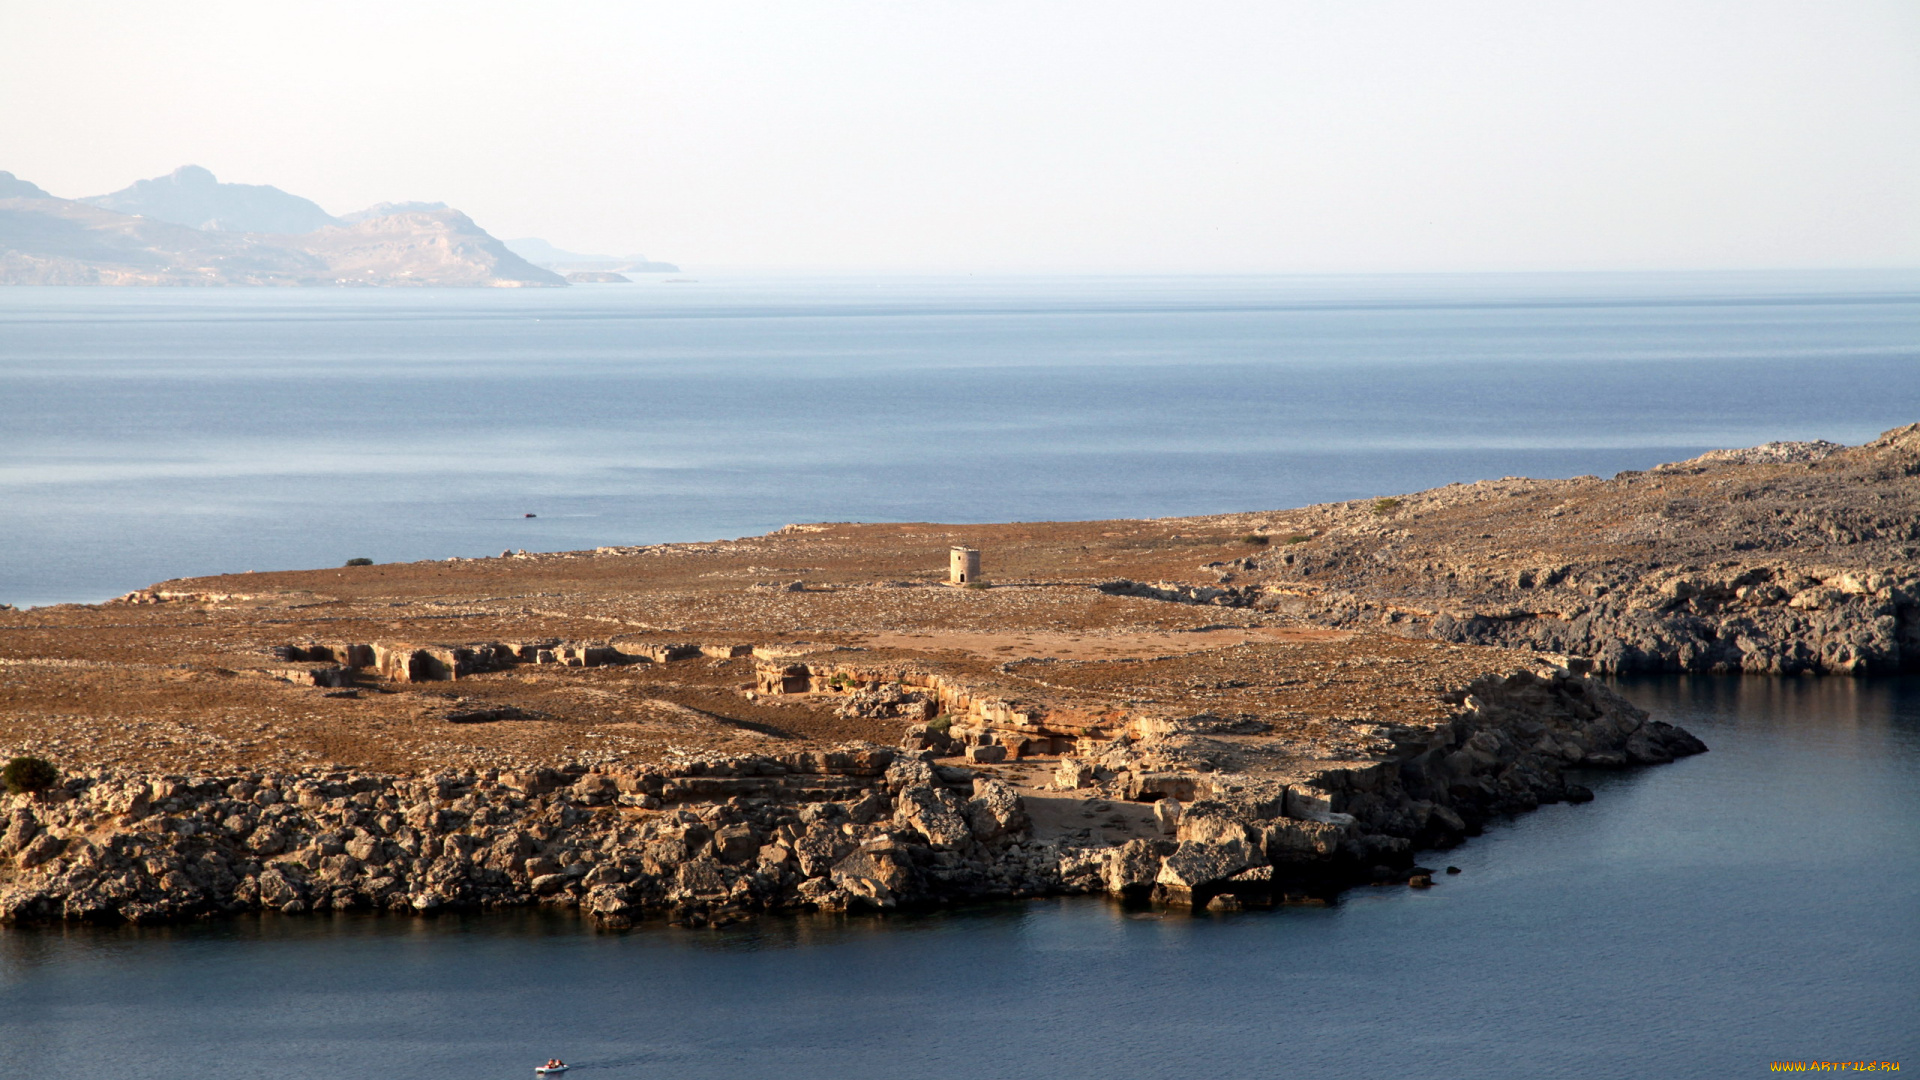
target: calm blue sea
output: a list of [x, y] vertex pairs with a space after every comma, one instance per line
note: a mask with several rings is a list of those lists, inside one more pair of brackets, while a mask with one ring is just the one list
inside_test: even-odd
[[[1774, 438], [1858, 441], [1920, 417], [1920, 273], [1148, 279], [711, 279], [546, 292], [0, 289], [0, 602], [96, 601], [169, 576], [742, 535], [798, 520], [1013, 520], [1209, 513], [1379, 495], [1489, 476], [1602, 474]], [[562, 917], [270, 919], [158, 930], [0, 929], [0, 1056], [22, 1075], [143, 1078], [511, 1077], [558, 1053], [584, 1076], [722, 1078], [1556, 1077], [1749, 1077], [1777, 1059], [1898, 1060], [1920, 1068], [1920, 683], [1696, 678], [1629, 684], [1641, 703], [1703, 735], [1714, 751], [1667, 767], [1590, 778], [1596, 803], [1543, 808], [1437, 859], [1465, 869], [1430, 892], [1361, 888], [1333, 907], [1196, 918], [1125, 912], [1096, 899], [1009, 905], [923, 918], [766, 920], [741, 930], [597, 935]]]
[[16, 1075], [155, 1080], [325, 1080], [376, 1075], [441, 1080], [529, 1077], [531, 1066], [559, 1054], [584, 1077], [695, 1080], [1161, 1080], [1168, 1077], [1542, 1080], [1761, 1077], [1772, 1060], [1885, 1060], [1920, 1066], [1920, 680], [1697, 679], [1629, 683], [1636, 700], [1702, 735], [1713, 751], [1668, 766], [1588, 778], [1595, 803], [1542, 808], [1430, 861], [1464, 869], [1429, 891], [1363, 887], [1329, 908], [1194, 917], [1126, 911], [1095, 899], [1012, 904], [915, 919], [772, 919], [719, 932], [646, 927], [624, 935], [596, 934], [560, 916], [282, 918], [167, 929], [19, 929], [0, 932], [0, 1050]]
[[383, 561], [746, 535], [798, 520], [1000, 521], [1210, 513], [1387, 494], [1486, 476], [1608, 474], [1721, 447], [1791, 437], [1857, 442], [1920, 417], [1920, 272], [1748, 274], [976, 279], [726, 278], [552, 291], [0, 288], [0, 603], [94, 602], [174, 575], [335, 565], [361, 555]]

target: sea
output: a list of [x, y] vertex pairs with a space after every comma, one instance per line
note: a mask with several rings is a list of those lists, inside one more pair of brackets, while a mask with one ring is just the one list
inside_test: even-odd
[[170, 577], [482, 555], [755, 535], [794, 521], [986, 521], [1118, 518], [1255, 510], [1392, 494], [1485, 477], [1600, 475], [1779, 438], [1860, 442], [1920, 417], [1920, 271], [1869, 273], [989, 279], [719, 278], [545, 290], [2, 288], [0, 309], [0, 603], [96, 602]]
[[[1217, 513], [1386, 495], [1483, 477], [1601, 475], [1779, 438], [1860, 442], [1920, 417], [1920, 272], [1116, 278], [705, 276], [549, 291], [0, 288], [0, 603], [97, 602], [168, 577], [751, 535], [794, 521], [999, 521]], [[1796, 1061], [1920, 1063], [1920, 679], [1690, 678], [1622, 681], [1623, 692], [1713, 748], [1668, 766], [1588, 776], [1594, 803], [1541, 808], [1423, 862], [1461, 868], [1429, 891], [1359, 887], [1327, 906], [1198, 916], [1071, 897], [905, 916], [770, 918], [713, 932], [652, 925], [608, 935], [561, 914], [264, 917], [175, 928], [0, 928], [0, 1055], [21, 1074], [120, 1078], [518, 1077], [557, 1054], [585, 1077], [1022, 1077], [1738, 1077]]]

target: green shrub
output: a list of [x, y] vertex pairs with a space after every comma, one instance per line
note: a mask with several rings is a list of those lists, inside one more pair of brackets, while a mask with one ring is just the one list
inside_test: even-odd
[[1287, 537], [1285, 544], [1292, 545], [1303, 543], [1311, 539], [1311, 536], [1306, 534], [1293, 534]]
[[1257, 546], [1266, 546], [1270, 541], [1270, 537], [1264, 534], [1256, 533], [1250, 533], [1241, 537], [1241, 542], [1248, 545]]
[[345, 566], [351, 567], [360, 566], [368, 566], [373, 565], [373, 559], [362, 557], [356, 557], [346, 561]]
[[942, 713], [927, 723], [926, 727], [929, 732], [944, 734], [950, 730], [953, 721], [950, 715]]
[[1384, 516], [1392, 513], [1401, 507], [1401, 501], [1397, 498], [1389, 497], [1376, 500], [1372, 506], [1372, 512], [1376, 515]]
[[0, 780], [8, 794], [20, 794], [43, 790], [57, 784], [60, 778], [58, 768], [44, 759], [28, 756], [19, 756], [11, 759], [0, 771]]

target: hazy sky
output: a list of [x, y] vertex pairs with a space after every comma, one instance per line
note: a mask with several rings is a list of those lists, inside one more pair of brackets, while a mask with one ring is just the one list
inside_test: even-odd
[[1333, 0], [1243, 3], [1026, 0], [414, 2], [0, 0], [0, 166], [66, 197], [97, 194], [195, 162], [231, 181], [275, 184], [339, 213], [388, 199], [446, 200], [501, 237], [537, 235], [578, 251], [640, 252], [697, 266], [1139, 271], [1373, 270], [1920, 265], [1920, 0], [1515, 0]]

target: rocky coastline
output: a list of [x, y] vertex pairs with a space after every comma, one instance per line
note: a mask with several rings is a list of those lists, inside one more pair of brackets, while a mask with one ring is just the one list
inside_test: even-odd
[[0, 920], [170, 921], [250, 911], [443, 910], [557, 904], [616, 928], [658, 915], [698, 925], [781, 911], [933, 906], [989, 898], [1084, 893], [1201, 909], [1265, 906], [1375, 880], [1431, 884], [1414, 855], [1460, 842], [1494, 816], [1587, 796], [1578, 770], [1654, 765], [1705, 749], [1692, 735], [1649, 718], [1596, 678], [1636, 671], [1861, 676], [1920, 671], [1920, 424], [1855, 447], [1799, 442], [1720, 452], [1611, 478], [1505, 478], [1357, 502], [1197, 518], [983, 525], [811, 523], [735, 540], [341, 567], [166, 581], [112, 603], [3, 612], [0, 643], [0, 756], [33, 755], [59, 766], [59, 785], [0, 804]]
[[1272, 541], [1268, 549], [1197, 568], [1211, 579], [1109, 583], [1110, 591], [1173, 601], [1284, 612], [1335, 628], [1377, 628], [1453, 642], [1555, 652], [1585, 659], [1599, 672], [1873, 676], [1920, 671], [1920, 425], [1908, 425], [1855, 448], [1824, 442], [1777, 443], [1710, 454], [1616, 477], [1540, 480], [1515, 477], [1283, 513], [1199, 519]]
[[[543, 905], [575, 909], [611, 930], [657, 915], [690, 925], [722, 924], [768, 911], [895, 909], [996, 898], [1085, 893], [1218, 910], [1270, 905], [1368, 881], [1430, 882], [1411, 861], [1417, 850], [1455, 845], [1493, 816], [1591, 796], [1567, 771], [1659, 764], [1706, 748], [1685, 731], [1654, 720], [1596, 681], [1560, 668], [1489, 674], [1445, 696], [1453, 708], [1432, 723], [1391, 728], [1372, 761], [1309, 773], [1291, 784], [1268, 775], [1215, 770], [1205, 758], [1219, 718], [1197, 717], [1080, 740], [1057, 764], [1050, 787], [1077, 795], [1085, 818], [1117, 812], [1150, 813], [1153, 834], [1122, 840], [1084, 828], [1041, 827], [1014, 786], [974, 769], [938, 762], [955, 736], [914, 723], [898, 748], [862, 743], [829, 750], [684, 761], [671, 766], [462, 771], [415, 779], [358, 771], [157, 776], [102, 770], [75, 775], [47, 791], [12, 797], [0, 850], [0, 921], [164, 922], [258, 911], [379, 910], [414, 913]], [[1192, 772], [1163, 768], [1169, 757], [1201, 766]]]

